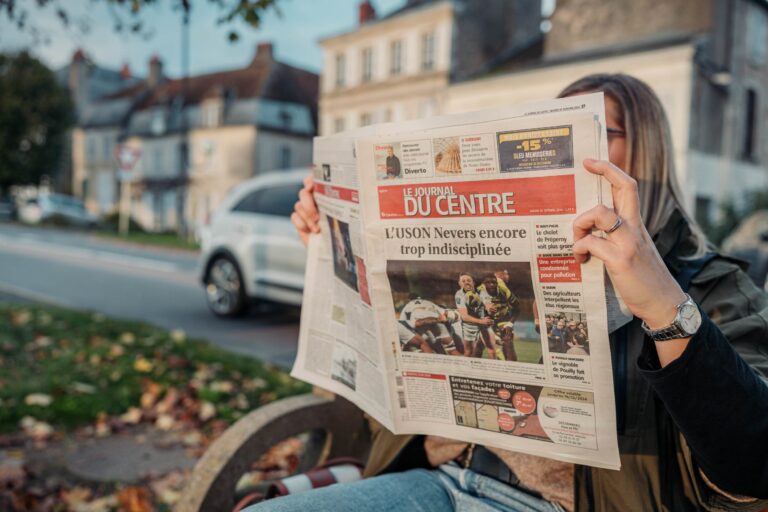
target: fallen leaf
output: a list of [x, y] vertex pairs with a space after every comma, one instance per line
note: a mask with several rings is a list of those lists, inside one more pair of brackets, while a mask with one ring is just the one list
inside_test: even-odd
[[70, 509], [77, 509], [79, 508], [88, 501], [92, 494], [91, 490], [85, 487], [75, 487], [71, 489], [64, 489], [61, 493], [61, 499]]
[[11, 324], [18, 327], [26, 325], [31, 319], [31, 313], [27, 310], [19, 310], [11, 312]]
[[132, 345], [135, 341], [135, 337], [133, 333], [129, 332], [123, 332], [120, 337], [120, 341], [124, 344], [128, 345]]
[[137, 424], [141, 421], [142, 415], [142, 410], [136, 407], [130, 407], [124, 414], [119, 417], [125, 423], [133, 425]]
[[121, 356], [125, 353], [125, 349], [121, 346], [123, 345], [114, 344], [113, 346], [112, 344], [109, 354], [109, 356], [113, 358], [117, 358]]
[[176, 422], [173, 417], [167, 414], [160, 414], [155, 422], [155, 426], [159, 429], [165, 431], [171, 430], [174, 426]]
[[140, 404], [143, 409], [148, 409], [152, 407], [156, 402], [161, 391], [161, 387], [156, 383], [148, 380], [143, 383], [144, 392], [142, 394], [140, 400]]
[[210, 388], [213, 391], [220, 393], [231, 393], [234, 389], [234, 384], [229, 381], [215, 381], [211, 383]]
[[138, 487], [127, 487], [120, 490], [117, 494], [117, 500], [119, 504], [121, 512], [152, 512], [153, 508], [149, 497], [149, 493], [146, 489]]
[[88, 394], [95, 394], [97, 390], [95, 386], [86, 383], [76, 382], [72, 385], [73, 390], [81, 393]]
[[46, 394], [38, 393], [34, 393], [26, 396], [25, 399], [25, 405], [34, 405], [38, 406], [45, 407], [49, 406], [53, 400], [51, 396]]
[[135, 361], [133, 367], [135, 371], [146, 373], [151, 372], [154, 366], [152, 362], [147, 359], [143, 357], [138, 357]]
[[204, 422], [214, 417], [216, 413], [216, 407], [211, 403], [204, 400], [201, 404], [199, 413], [198, 414], [199, 419]]
[[45, 348], [51, 346], [53, 343], [53, 339], [47, 336], [39, 336], [34, 339], [34, 345], [39, 348]]
[[184, 330], [180, 329], [173, 329], [170, 333], [170, 339], [176, 343], [183, 343], [186, 339], [186, 335]]

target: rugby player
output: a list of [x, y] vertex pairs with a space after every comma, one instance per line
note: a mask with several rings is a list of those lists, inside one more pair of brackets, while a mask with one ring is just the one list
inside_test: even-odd
[[460, 337], [454, 333], [451, 324], [459, 319], [458, 312], [440, 307], [431, 301], [416, 297], [407, 303], [400, 314], [398, 332], [402, 349], [414, 346], [414, 334], [425, 340], [434, 352], [452, 355], [463, 355], [464, 347]]
[[516, 295], [510, 290], [502, 279], [491, 273], [483, 277], [483, 281], [478, 290], [486, 310], [494, 322], [493, 326], [495, 334], [501, 339], [503, 353], [506, 360], [511, 361], [517, 361], [517, 356], [514, 344], [514, 322], [517, 316], [519, 308], [519, 301]]
[[[486, 315], [485, 308], [479, 294], [476, 290], [473, 277], [466, 273], [461, 273], [458, 282], [459, 288], [455, 295], [456, 309], [462, 320], [462, 332], [465, 348], [464, 355], [468, 357], [482, 357], [483, 347], [487, 349], [488, 357], [492, 359], [498, 358], [504, 360], [504, 355], [496, 345], [494, 332], [490, 327], [493, 323], [492, 319]], [[478, 338], [482, 340], [483, 344], [477, 343]]]

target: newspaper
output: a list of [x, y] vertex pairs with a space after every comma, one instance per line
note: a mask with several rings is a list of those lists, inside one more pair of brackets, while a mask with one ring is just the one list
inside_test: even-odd
[[608, 333], [629, 319], [609, 286], [602, 262], [595, 258], [577, 265], [572, 253], [572, 222], [575, 216], [599, 203], [612, 206], [609, 184], [581, 167], [584, 158], [607, 158], [603, 94], [592, 94], [494, 110], [370, 127], [314, 140], [315, 197], [320, 213], [321, 234], [310, 237], [298, 352], [292, 375], [349, 399], [393, 433], [435, 435], [580, 464], [615, 469], [620, 468]]

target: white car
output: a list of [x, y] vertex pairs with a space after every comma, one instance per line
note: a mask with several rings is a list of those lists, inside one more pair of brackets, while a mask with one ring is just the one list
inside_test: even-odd
[[27, 224], [38, 224], [48, 222], [56, 222], [74, 226], [93, 227], [98, 223], [98, 219], [86, 209], [83, 201], [75, 197], [58, 194], [43, 194], [36, 197], [27, 198], [18, 209], [18, 219]]
[[224, 317], [237, 316], [245, 312], [250, 301], [263, 300], [300, 306], [303, 291], [306, 250], [290, 220], [303, 180], [311, 171], [305, 168], [270, 173], [254, 178], [235, 187], [200, 233], [202, 252], [200, 274], [209, 307], [214, 314]]

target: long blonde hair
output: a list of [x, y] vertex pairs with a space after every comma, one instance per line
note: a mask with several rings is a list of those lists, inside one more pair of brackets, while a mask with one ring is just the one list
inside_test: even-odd
[[673, 148], [668, 120], [660, 100], [647, 84], [633, 77], [623, 74], [593, 74], [577, 80], [561, 91], [558, 97], [565, 97], [591, 92], [602, 92], [614, 100], [621, 108], [620, 116], [626, 136], [626, 164], [628, 168], [624, 170], [637, 180], [642, 218], [650, 235], [655, 236], [665, 227], [674, 211], [678, 210], [690, 228], [689, 242], [695, 249], [687, 258], [701, 257], [707, 250], [707, 238], [684, 207], [675, 169]]

